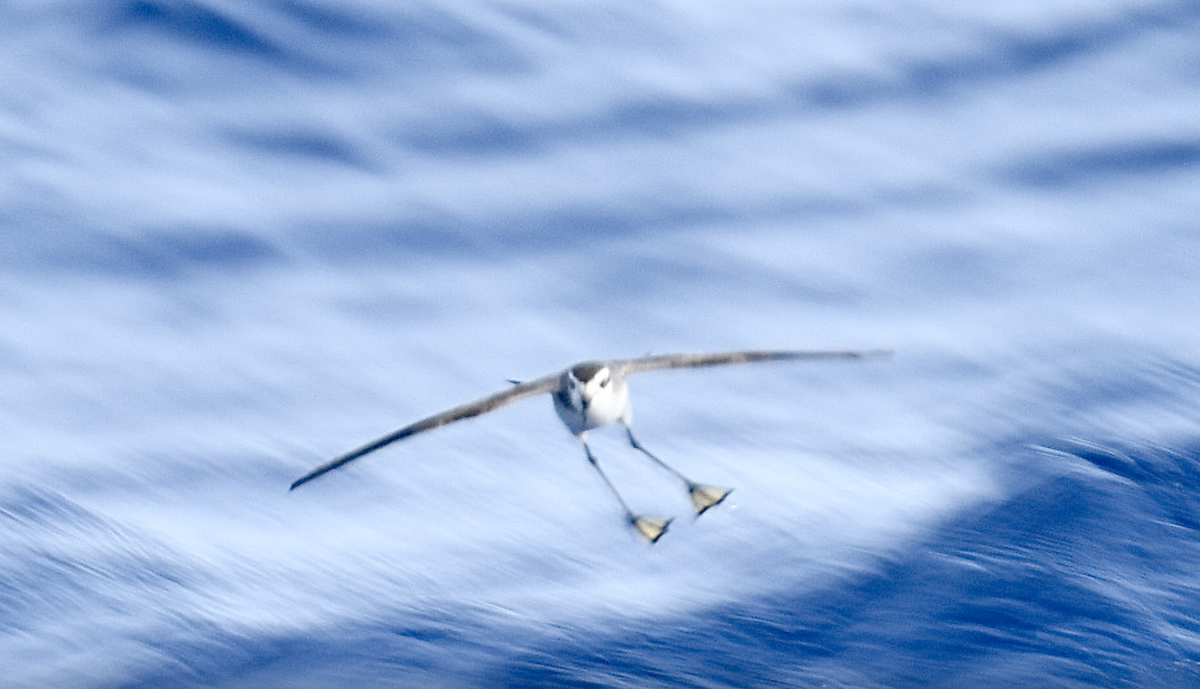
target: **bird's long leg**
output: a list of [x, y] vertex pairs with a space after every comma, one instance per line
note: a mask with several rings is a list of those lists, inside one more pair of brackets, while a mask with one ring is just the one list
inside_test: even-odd
[[633, 447], [644, 454], [660, 466], [680, 479], [686, 486], [692, 501], [697, 517], [726, 498], [732, 489], [724, 488], [695, 482], [665, 462], [641, 445], [634, 435], [630, 426], [626, 423], [625, 427], [629, 441]]
[[631, 521], [634, 519], [633, 513], [614, 485], [600, 466], [597, 460], [591, 451], [586, 441], [582, 442], [589, 462], [599, 475], [607, 487]]
[[585, 439], [580, 437], [589, 462], [600, 476], [607, 487], [623, 509], [630, 524], [645, 538], [651, 543], [655, 543], [665, 532], [670, 523], [671, 519], [643, 516], [638, 515], [633, 512], [601, 467], [589, 447]]
[[632, 431], [631, 427], [626, 426], [627, 435], [630, 442], [633, 447], [643, 453], [660, 466], [677, 477], [689, 486], [695, 485], [693, 481], [649, 451], [637, 440]]

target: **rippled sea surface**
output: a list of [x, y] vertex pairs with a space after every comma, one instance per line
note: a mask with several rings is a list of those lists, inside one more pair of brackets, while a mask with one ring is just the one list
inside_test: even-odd
[[[932, 1], [558, 3], [347, 0], [17, 0], [0, 6], [0, 655], [6, 687], [1200, 687], [1200, 2], [1051, 1], [980, 5]], [[891, 348], [893, 357], [859, 362], [798, 362], [646, 374], [632, 380], [636, 430], [646, 446], [697, 479], [737, 488], [725, 504], [692, 521], [684, 491], [610, 429], [591, 433], [594, 451], [637, 510], [679, 517], [657, 546], [641, 543], [544, 398], [402, 442], [290, 493], [290, 481], [333, 456], [418, 418], [585, 359], [732, 348]]]

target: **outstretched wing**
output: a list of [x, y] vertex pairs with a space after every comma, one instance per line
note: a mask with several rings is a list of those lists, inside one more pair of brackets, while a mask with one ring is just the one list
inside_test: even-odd
[[778, 360], [819, 359], [858, 359], [892, 353], [886, 350], [791, 350], [789, 351], [740, 351], [694, 354], [672, 354], [616, 361], [612, 364], [628, 374], [661, 369], [699, 367], [729, 364]]
[[561, 373], [555, 373], [529, 382], [517, 384], [503, 391], [451, 409], [418, 421], [379, 438], [334, 459], [312, 470], [291, 484], [290, 491], [324, 474], [385, 446], [413, 435], [445, 425], [461, 419], [473, 417], [532, 396], [559, 391], [561, 384]]

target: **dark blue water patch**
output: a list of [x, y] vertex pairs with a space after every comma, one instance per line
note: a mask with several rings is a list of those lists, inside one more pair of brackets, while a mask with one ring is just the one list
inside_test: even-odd
[[1127, 449], [1117, 446], [1073, 442], [1060, 444], [1061, 451], [1071, 456], [1076, 457], [1114, 476], [1133, 482], [1158, 506], [1161, 521], [1200, 536], [1200, 448], [1182, 449], [1164, 447], [1148, 450], [1141, 448]]
[[892, 76], [884, 78], [841, 74], [810, 82], [797, 83], [791, 88], [798, 102], [814, 108], [835, 110], [863, 107], [882, 101], [924, 101], [980, 88], [990, 87], [997, 82], [1026, 79], [1032, 75], [1090, 57], [1111, 52], [1130, 42], [1157, 32], [1193, 30], [1200, 15], [1200, 5], [1190, 0], [1134, 8], [1102, 21], [1078, 21], [1042, 34], [1012, 31], [981, 31], [981, 45], [977, 51], [897, 63], [891, 67]]
[[283, 251], [265, 240], [237, 230], [223, 230], [178, 228], [169, 230], [147, 231], [135, 237], [104, 235], [77, 238], [69, 245], [53, 245], [37, 247], [33, 252], [42, 254], [26, 267], [31, 270], [67, 268], [78, 272], [135, 279], [170, 279], [219, 275], [261, 268], [282, 263], [285, 259]]
[[878, 102], [918, 102], [992, 86], [998, 82], [1026, 79], [1032, 75], [1096, 55], [1102, 55], [1158, 31], [1179, 31], [1193, 29], [1200, 16], [1200, 6], [1193, 1], [1185, 0], [1154, 6], [1138, 7], [1105, 20], [1074, 22], [1040, 35], [1016, 31], [980, 31], [980, 47], [972, 52], [899, 62], [890, 68], [891, 77], [867, 77], [846, 73], [792, 85], [792, 92], [798, 103], [810, 108], [834, 110], [865, 107]]
[[[255, 25], [232, 13], [202, 0], [129, 0], [110, 4], [109, 10], [96, 18], [93, 28], [97, 40], [114, 45], [97, 64], [112, 78], [159, 95], [167, 95], [194, 89], [211, 90], [210, 74], [219, 69], [229, 77], [222, 86], [264, 71], [285, 70], [315, 77], [332, 69], [301, 45], [288, 45], [272, 36], [263, 23]], [[143, 44], [151, 45], [152, 50], [141, 50]]]
[[[153, 279], [191, 277], [274, 267], [287, 262], [292, 251], [335, 264], [395, 264], [427, 259], [497, 259], [515, 255], [560, 254], [603, 243], [665, 233], [694, 231], [697, 226], [781, 221], [817, 226], [816, 220], [852, 217], [875, 209], [871, 201], [802, 193], [765, 202], [721, 204], [702, 198], [679, 198], [666, 203], [568, 204], [470, 220], [422, 207], [385, 223], [301, 222], [288, 231], [286, 250], [279, 244], [239, 228], [148, 228], [126, 235], [63, 229], [78, 226], [78, 219], [40, 209], [0, 215], [10, 226], [23, 228], [22, 237], [0, 248], [0, 263], [6, 270], [26, 272], [63, 271]], [[311, 156], [336, 164], [371, 167], [374, 163], [336, 137], [276, 136], [265, 134], [247, 145], [275, 148], [278, 155]], [[926, 206], [957, 202], [944, 196], [920, 193], [899, 203]], [[895, 203], [893, 197], [880, 202]]]
[[[1166, 615], [1193, 620], [1200, 612], [1200, 595], [1187, 583], [1200, 558], [1194, 531], [1180, 531], [1158, 523], [1164, 504], [1135, 487], [1076, 476], [1055, 479], [1015, 495], [1010, 501], [965, 515], [904, 556], [882, 563], [875, 573], [852, 577], [818, 592], [769, 596], [678, 620], [659, 621], [616, 634], [581, 633], [497, 664], [483, 674], [504, 677], [498, 686], [555, 685], [561, 676], [657, 677], [648, 686], [822, 686], [975, 686], [971, 678], [990, 678], [979, 686], [996, 685], [1090, 687], [1150, 686], [1183, 687], [1200, 685], [1200, 667], [1188, 661], [1194, 650], [1161, 623]], [[1144, 590], [1160, 592], [1156, 599], [1146, 598]]]
[[[493, 229], [441, 218], [425, 217], [380, 224], [361, 224], [354, 226], [319, 224], [297, 228], [298, 244], [313, 255], [334, 263], [353, 262], [394, 262], [402, 258], [409, 259], [408, 266], [417, 267], [411, 259], [451, 257], [477, 257], [501, 250], [504, 237]], [[509, 239], [514, 247], [526, 244], [522, 237], [516, 236]]]
[[127, 686], [285, 686], [303, 680], [313, 685], [397, 686], [437, 679], [444, 684], [487, 687], [708, 687], [849, 686], [914, 687], [1013, 686], [1182, 688], [1200, 686], [1194, 634], [1200, 629], [1200, 591], [1192, 584], [1200, 558], [1198, 532], [1163, 519], [1182, 500], [1197, 504], [1196, 485], [1177, 479], [1180, 472], [1194, 476], [1200, 440], [1168, 450], [1136, 445], [1120, 451], [1155, 469], [1121, 481], [1089, 473], [1050, 471], [1003, 501], [971, 509], [904, 550], [878, 559], [871, 568], [794, 590], [783, 590], [684, 615], [580, 625], [540, 626], [494, 618], [455, 604], [427, 611], [401, 610], [368, 621], [275, 636], [245, 636], [214, 627], [186, 642], [167, 637], [144, 641], [171, 661]]
[[470, 20], [471, 14], [457, 15], [438, 8], [426, 6], [407, 11], [399, 22], [389, 25], [388, 47], [395, 52], [394, 62], [406, 69], [421, 70], [429, 68], [466, 67], [474, 71], [492, 75], [525, 73], [536, 69], [536, 64], [527, 56], [523, 47], [494, 32], [486, 30]]
[[391, 223], [350, 225], [312, 224], [295, 229], [295, 248], [332, 262], [395, 262], [402, 258], [500, 258], [505, 256], [571, 252], [600, 243], [652, 235], [659, 239], [664, 233], [692, 231], [698, 226], [780, 220], [797, 221], [853, 216], [870, 208], [869, 202], [816, 195], [798, 195], [752, 206], [714, 204], [704, 199], [682, 199], [669, 204], [564, 205], [509, 215], [469, 220], [437, 213], [398, 219]]
[[[345, 7], [294, 0], [278, 0], [244, 7], [240, 14], [204, 0], [131, 0], [115, 4], [96, 25], [96, 31], [103, 39], [120, 38], [121, 50], [115, 53], [111, 69], [116, 76], [154, 90], [187, 89], [192, 83], [198, 61], [219, 65], [217, 58], [229, 57], [246, 70], [280, 70], [313, 79], [351, 79], [364, 74], [388, 73], [400, 84], [413, 79], [433, 78], [437, 73], [464, 68], [493, 74], [527, 71], [532, 66], [521, 48], [473, 22], [470, 15], [459, 16], [430, 6], [407, 8], [399, 17], [395, 12], [374, 14]], [[168, 63], [145, 61], [136, 47], [143, 39], [188, 47], [193, 50]]]
[[113, 29], [141, 29], [172, 38], [224, 51], [252, 54], [275, 59], [283, 54], [280, 47], [245, 23], [202, 2], [194, 2], [187, 0], [134, 0], [122, 4], [115, 9], [110, 23]]
[[751, 119], [770, 108], [769, 104], [748, 100], [716, 102], [677, 98], [669, 99], [643, 97], [639, 100], [629, 100], [618, 104], [605, 114], [605, 126], [624, 135], [669, 135], [677, 132], [705, 128], [718, 123]]
[[1039, 35], [1028, 33], [1004, 32], [983, 33], [988, 51], [965, 55], [956, 60], [916, 61], [902, 66], [900, 83], [905, 84], [905, 90], [924, 98], [956, 92], [965, 86], [977, 86], [1003, 80], [1024, 79], [1031, 75], [1091, 56], [1105, 53], [1149, 32], [1179, 28], [1179, 23], [1194, 20], [1196, 11], [1191, 2], [1162, 7], [1140, 8], [1104, 22], [1082, 21], [1068, 25], [1060, 30]]
[[511, 122], [487, 113], [456, 113], [439, 124], [411, 126], [393, 134], [408, 150], [434, 155], [457, 154], [499, 156], [510, 156], [518, 154], [529, 154], [540, 149], [549, 143], [548, 131], [521, 123]]
[[1065, 151], [1053, 151], [1034, 156], [1010, 165], [1000, 172], [1001, 181], [1021, 186], [1054, 189], [1089, 183], [1106, 183], [1115, 179], [1151, 177], [1176, 173], [1192, 173], [1200, 171], [1200, 140], [1156, 140], [1116, 142], [1107, 146]]
[[1033, 74], [1108, 52], [1158, 31], [1176, 32], [1194, 29], [1200, 12], [1198, 3], [1185, 1], [1135, 9], [1101, 21], [1079, 21], [1040, 35], [1010, 31], [981, 32], [983, 39], [976, 50], [957, 54], [906, 60], [889, 66], [888, 76], [869, 75], [846, 71], [785, 83], [779, 95], [722, 99], [686, 98], [649, 93], [631, 97], [601, 112], [571, 120], [507, 121], [488, 111], [458, 112], [453, 117], [407, 126], [393, 135], [401, 145], [423, 153], [442, 156], [505, 156], [520, 153], [531, 154], [564, 142], [589, 142], [639, 137], [663, 138], [721, 126], [866, 108], [887, 103], [922, 103], [992, 86], [998, 82], [1026, 79]]
[[740, 121], [758, 121], [785, 114], [789, 109], [770, 99], [741, 98], [736, 100], [702, 100], [665, 97], [656, 93], [628, 99], [600, 112], [570, 120], [544, 119], [540, 121], [507, 120], [485, 110], [461, 111], [434, 121], [409, 123], [391, 135], [399, 145], [418, 153], [442, 157], [490, 157], [532, 154], [563, 143], [579, 144], [610, 140], [615, 141], [630, 137], [665, 137]]
[[353, 4], [327, 3], [319, 3], [302, 0], [271, 0], [262, 4], [273, 8], [282, 16], [303, 26], [315, 34], [363, 41], [386, 40], [392, 35], [383, 19], [363, 12], [355, 12]]
[[230, 142], [257, 152], [279, 157], [302, 158], [344, 166], [368, 172], [382, 171], [382, 165], [377, 161], [372, 160], [363, 150], [335, 134], [314, 130], [288, 130], [256, 131], [241, 129], [228, 130], [225, 136]]
[[968, 90], [989, 87], [997, 82], [1026, 79], [1032, 75], [1092, 56], [1108, 53], [1132, 41], [1159, 31], [1177, 31], [1193, 29], [1200, 16], [1200, 6], [1189, 0], [1133, 9], [1102, 21], [1078, 21], [1042, 34], [1012, 31], [980, 31], [981, 45], [977, 51], [897, 63], [891, 67], [892, 76], [885, 78], [841, 74], [815, 81], [795, 84], [792, 90], [799, 102], [810, 107], [835, 110], [862, 107], [882, 101], [923, 101]]

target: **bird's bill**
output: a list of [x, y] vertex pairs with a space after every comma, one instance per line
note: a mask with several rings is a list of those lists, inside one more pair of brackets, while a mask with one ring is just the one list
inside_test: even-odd
[[715, 506], [723, 501], [732, 491], [732, 489], [702, 484], [691, 485], [689, 489], [690, 496], [695, 510], [695, 515], [698, 517], [710, 508]]

